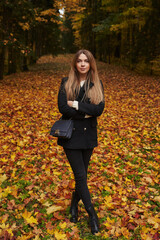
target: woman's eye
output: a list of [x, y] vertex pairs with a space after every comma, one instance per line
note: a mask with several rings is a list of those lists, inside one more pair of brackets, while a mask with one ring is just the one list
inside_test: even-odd
[[87, 59], [83, 61], [79, 59], [78, 58], [77, 63], [84, 62], [89, 63], [89, 59], [88, 61]]

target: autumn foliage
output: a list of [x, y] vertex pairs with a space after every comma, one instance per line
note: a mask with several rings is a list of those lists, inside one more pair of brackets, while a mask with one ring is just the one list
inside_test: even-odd
[[62, 77], [68, 74], [70, 60], [72, 56], [68, 55], [54, 58], [50, 56], [40, 58], [36, 65], [27, 72], [6, 76], [0, 86], [0, 152], [0, 232], [0, 240], [53, 239], [59, 240], [76, 239], [126, 239], [159, 240], [160, 218], [159, 209], [160, 205], [159, 184], [160, 175], [159, 170], [159, 152], [160, 148], [159, 141], [159, 114], [158, 110], [159, 92], [159, 80], [155, 77], [142, 76], [118, 67], [108, 65], [104, 63], [98, 63], [99, 74], [105, 89], [105, 111], [98, 120], [99, 145], [95, 150], [90, 162], [88, 183], [93, 202], [100, 218], [100, 232], [95, 236], [91, 236], [87, 221], [87, 216], [83, 204], [79, 204], [79, 222], [75, 224], [69, 222], [69, 209], [71, 194], [74, 188], [74, 180], [72, 172], [61, 147], [57, 146], [57, 140], [49, 135], [51, 126], [60, 116], [57, 106], [57, 95], [60, 82]]

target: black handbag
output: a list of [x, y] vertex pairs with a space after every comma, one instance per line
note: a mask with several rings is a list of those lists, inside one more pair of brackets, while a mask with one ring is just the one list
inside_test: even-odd
[[70, 139], [72, 134], [73, 128], [73, 120], [71, 119], [68, 120], [60, 119], [54, 123], [51, 129], [50, 134], [51, 135], [55, 137], [66, 139]]

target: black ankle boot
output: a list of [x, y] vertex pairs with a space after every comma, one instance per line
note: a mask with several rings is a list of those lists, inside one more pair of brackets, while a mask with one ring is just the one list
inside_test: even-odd
[[90, 221], [91, 232], [94, 236], [94, 234], [99, 232], [99, 228], [98, 217], [94, 209], [93, 205], [90, 206], [92, 207], [90, 207], [87, 209], [86, 209], [89, 215]]
[[72, 197], [70, 211], [71, 216], [70, 221], [76, 223], [78, 220], [78, 200], [75, 192], [72, 193]]

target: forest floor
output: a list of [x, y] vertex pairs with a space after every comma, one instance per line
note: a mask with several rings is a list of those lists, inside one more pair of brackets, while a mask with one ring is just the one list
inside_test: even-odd
[[33, 67], [27, 72], [18, 73], [6, 76], [0, 84], [0, 185], [0, 240], [16, 239], [21, 240], [32, 239], [37, 240], [41, 239], [72, 240], [84, 239], [133, 240], [156, 240], [160, 239], [160, 215], [159, 211], [160, 205], [160, 187], [159, 183], [160, 177], [160, 158], [159, 154], [160, 146], [159, 111], [158, 106], [160, 81], [159, 77], [143, 76], [120, 67], [97, 62], [100, 78], [103, 82], [105, 91], [105, 109], [103, 113], [98, 119], [98, 127], [99, 145], [94, 150], [91, 160], [88, 173], [88, 184], [94, 205], [100, 220], [100, 231], [96, 236], [91, 235], [88, 225], [88, 218], [81, 201], [79, 205], [79, 220], [77, 224], [69, 223], [69, 209], [71, 194], [74, 188], [74, 177], [61, 147], [57, 145], [57, 140], [49, 135], [51, 126], [60, 116], [57, 106], [57, 94], [62, 77], [67, 76], [70, 68], [71, 55], [60, 55], [54, 58], [47, 56], [41, 57]]

